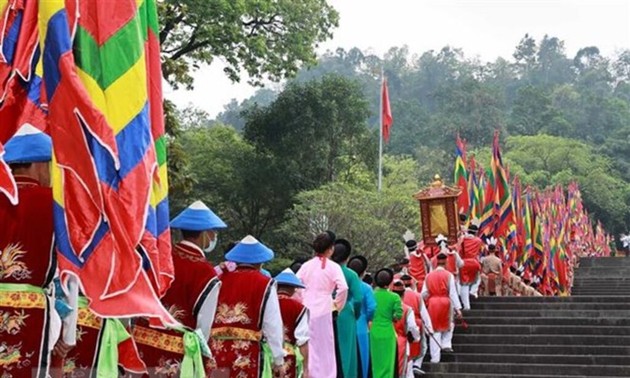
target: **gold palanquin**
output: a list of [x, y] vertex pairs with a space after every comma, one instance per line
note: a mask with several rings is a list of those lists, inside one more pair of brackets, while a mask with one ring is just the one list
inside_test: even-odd
[[440, 177], [436, 176], [432, 184], [416, 193], [413, 197], [419, 201], [422, 229], [423, 240], [425, 245], [435, 245], [435, 238], [440, 234], [447, 236], [449, 244], [453, 244], [457, 241], [459, 225], [459, 219], [457, 209], [457, 199], [462, 189], [449, 187], [444, 185]]

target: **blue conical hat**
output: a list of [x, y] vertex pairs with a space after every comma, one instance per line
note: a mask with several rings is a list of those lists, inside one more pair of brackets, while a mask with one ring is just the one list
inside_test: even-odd
[[267, 262], [274, 258], [274, 252], [269, 248], [250, 235], [248, 235], [242, 240], [232, 249], [225, 256], [228, 261], [245, 264], [259, 264]]
[[287, 268], [276, 276], [275, 279], [278, 285], [283, 285], [295, 287], [299, 288], [303, 288], [305, 287], [301, 280], [295, 275], [291, 269]]
[[7, 164], [24, 163], [47, 162], [52, 160], [52, 143], [51, 138], [40, 130], [29, 124], [25, 124], [18, 131], [5, 145], [5, 152], [4, 159]]
[[221, 229], [227, 228], [227, 225], [211, 210], [201, 201], [196, 201], [184, 210], [173, 219], [170, 224], [171, 228], [192, 231], [201, 231]]

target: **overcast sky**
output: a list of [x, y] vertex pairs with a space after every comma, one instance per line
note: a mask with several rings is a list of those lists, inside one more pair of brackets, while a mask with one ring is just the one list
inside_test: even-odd
[[[539, 40], [546, 34], [563, 39], [569, 56], [573, 56], [578, 49], [587, 46], [598, 46], [603, 55], [611, 55], [621, 49], [630, 48], [630, 0], [328, 0], [340, 12], [340, 25], [334, 32], [334, 38], [321, 45], [318, 51], [323, 52], [329, 49], [358, 47], [382, 55], [389, 47], [407, 45], [412, 53], [420, 53], [432, 49], [439, 49], [446, 45], [462, 48], [468, 57], [477, 56], [487, 62], [501, 56], [509, 58], [519, 40], [527, 33]], [[221, 63], [217, 61], [209, 67], [204, 67], [195, 74], [195, 91], [165, 89], [165, 96], [181, 107], [192, 104], [206, 110], [213, 117], [233, 98], [241, 100], [250, 96], [257, 89], [243, 83], [233, 84], [223, 75]]]

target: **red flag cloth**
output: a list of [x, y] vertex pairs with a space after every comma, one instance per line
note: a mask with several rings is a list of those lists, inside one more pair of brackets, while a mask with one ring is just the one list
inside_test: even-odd
[[385, 142], [389, 141], [390, 134], [390, 130], [393, 123], [393, 118], [390, 105], [387, 84], [387, 80], [383, 78], [381, 94], [382, 98], [382, 107], [381, 111], [382, 117], [382, 136]]

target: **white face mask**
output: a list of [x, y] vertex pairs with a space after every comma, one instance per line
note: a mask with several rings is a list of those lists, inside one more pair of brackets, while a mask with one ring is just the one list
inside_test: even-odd
[[216, 247], [218, 241], [218, 237], [215, 233], [215, 237], [214, 240], [210, 240], [208, 246], [203, 249], [205, 253], [209, 253], [213, 251]]

